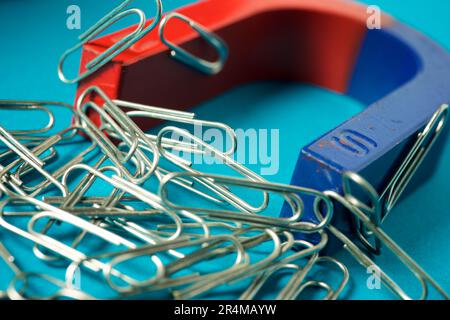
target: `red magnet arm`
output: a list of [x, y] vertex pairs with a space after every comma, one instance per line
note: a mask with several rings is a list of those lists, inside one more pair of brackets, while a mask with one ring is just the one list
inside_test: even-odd
[[[162, 43], [156, 30], [146, 36], [99, 71], [81, 82], [78, 89], [78, 95], [88, 87], [94, 85], [101, 87], [110, 98], [182, 110], [196, 105], [240, 84], [264, 80], [276, 80], [306, 82], [340, 92], [345, 92], [363, 39], [367, 29], [366, 22], [368, 15], [365, 7], [345, 0], [329, 0], [325, 2], [313, 0], [302, 1], [286, 0], [207, 0], [176, 10], [223, 38], [229, 48], [229, 57], [223, 70], [215, 76], [206, 75], [172, 58], [168, 47]], [[166, 38], [196, 55], [212, 61], [216, 58], [216, 51], [192, 29], [182, 22], [175, 20], [167, 27]], [[84, 45], [80, 72], [84, 71], [85, 64], [104, 51], [134, 27], [130, 27]], [[155, 123], [141, 118], [139, 124], [144, 130]], [[389, 23], [390, 19], [384, 16], [383, 24]]]

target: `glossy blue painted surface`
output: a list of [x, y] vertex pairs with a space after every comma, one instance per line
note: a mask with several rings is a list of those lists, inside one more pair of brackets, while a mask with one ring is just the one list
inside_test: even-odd
[[[397, 158], [402, 156], [398, 149], [414, 139], [416, 132], [424, 126], [439, 106], [450, 99], [450, 56], [446, 50], [417, 32], [396, 22], [393, 26], [380, 30], [370, 30], [366, 36], [352, 78], [348, 94], [369, 106], [365, 110], [305, 147], [301, 153], [291, 183], [320, 190], [334, 190], [341, 192], [342, 187], [341, 174], [346, 170], [358, 172], [370, 181], [381, 192], [389, 177], [393, 163], [398, 163]], [[346, 222], [347, 218], [337, 211], [335, 219], [345, 231], [351, 228], [350, 221]], [[316, 220], [313, 211], [313, 199], [307, 199], [305, 219]], [[283, 217], [291, 213], [289, 207], [285, 205], [282, 212]]]
[[[62, 84], [57, 77], [56, 66], [60, 54], [75, 42], [80, 31], [65, 29], [67, 5], [78, 3], [82, 10], [82, 29], [91, 24], [110, 8], [110, 1], [88, 1], [48, 0], [44, 1], [30, 0], [2, 0], [0, 4], [1, 49], [0, 54], [0, 99], [27, 99], [73, 101], [75, 87]], [[280, 129], [280, 164], [278, 173], [268, 179], [278, 182], [289, 183], [301, 148], [364, 109], [365, 105], [349, 98], [312, 87], [294, 84], [274, 83], [260, 83], [238, 88], [194, 109], [200, 118], [222, 121], [236, 128]], [[436, 172], [417, 189], [409, 191], [383, 225], [384, 229], [446, 289], [450, 291], [447, 262], [450, 257], [450, 248], [447, 244], [450, 231], [449, 198], [450, 182], [450, 147], [448, 142], [441, 142], [443, 152], [441, 158], [431, 162], [419, 172], [419, 176], [427, 175], [431, 166]], [[378, 4], [382, 9], [398, 19], [420, 30], [450, 50], [450, 22], [447, 16], [450, 6], [448, 0], [412, 0], [408, 1], [388, 0], [371, 0], [369, 4]], [[378, 290], [369, 290], [366, 285], [367, 277], [366, 271], [358, 266], [344, 251], [335, 254], [350, 267], [352, 275], [351, 282], [343, 297], [353, 299], [389, 299], [393, 296], [384, 289]], [[16, 256], [18, 264], [28, 271], [48, 272], [63, 279], [63, 270], [49, 267], [29, 254], [31, 245], [28, 241], [14, 237], [1, 229], [0, 238]], [[386, 254], [376, 259], [382, 266], [394, 273], [395, 278], [413, 292], [417, 292], [417, 286], [412, 277], [392, 256]], [[1, 125], [13, 127], [25, 122], [28, 124], [32, 121], [16, 113], [0, 112]], [[83, 286], [94, 294], [109, 295], [105, 288], [86, 276], [82, 278]], [[244, 283], [217, 297], [224, 298], [233, 298], [245, 287]], [[167, 10], [193, 1], [183, 0], [166, 1]], [[0, 272], [0, 288], [1, 290], [11, 274]], [[148, 6], [148, 1], [136, 0], [136, 4], [143, 7]], [[36, 124], [44, 120], [38, 115], [32, 119]], [[258, 171], [262, 164], [249, 166]], [[74, 59], [73, 70], [77, 70], [76, 59]], [[278, 216], [279, 208], [273, 214]], [[152, 11], [151, 5], [146, 11]]]

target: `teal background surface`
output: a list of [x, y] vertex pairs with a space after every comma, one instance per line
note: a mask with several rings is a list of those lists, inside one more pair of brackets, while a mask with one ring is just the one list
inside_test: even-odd
[[[111, 8], [111, 1], [63, 0], [1, 0], [0, 8], [0, 99], [65, 101], [72, 104], [76, 87], [64, 84], [58, 79], [56, 71], [58, 59], [62, 52], [74, 44], [81, 31], [66, 29], [66, 8], [73, 3], [81, 7], [83, 31]], [[277, 174], [268, 178], [274, 182], [289, 183], [300, 149], [306, 144], [363, 109], [363, 105], [346, 97], [311, 86], [288, 83], [256, 83], [237, 88], [193, 109], [199, 118], [221, 121], [235, 128], [280, 129], [280, 168]], [[450, 291], [450, 244], [450, 142], [447, 142], [434, 175], [417, 189], [403, 198], [382, 226], [386, 232], [448, 291]], [[370, 0], [365, 3], [377, 5], [397, 19], [419, 30], [450, 50], [450, 0]], [[366, 285], [368, 274], [351, 258], [343, 251], [336, 254], [350, 269], [351, 281], [342, 298], [351, 299], [390, 299], [394, 297], [385, 289], [369, 290]], [[377, 258], [377, 262], [414, 296], [418, 295], [418, 282], [396, 259], [385, 250], [385, 254]], [[30, 245], [25, 241], [12, 241], [4, 231], [0, 229], [0, 238], [17, 257], [18, 264], [28, 271], [44, 272], [49, 268], [36, 259], [29, 260]], [[23, 114], [0, 111], [0, 124], [8, 129], [25, 124], [40, 122], [38, 118], [23, 118]], [[167, 11], [195, 1], [181, 0], [165, 0], [164, 4]], [[151, 1], [136, 0], [134, 4], [150, 14], [153, 9]], [[4, 288], [9, 275], [0, 271], [0, 290]], [[72, 71], [76, 72], [78, 65], [75, 57], [72, 62]], [[219, 298], [232, 298], [237, 295], [229, 294]], [[94, 287], [94, 291], [101, 292], [101, 287]], [[55, 272], [54, 275], [62, 278], [63, 274]], [[250, 167], [258, 171], [258, 164]], [[0, 261], [1, 271], [5, 267]]]

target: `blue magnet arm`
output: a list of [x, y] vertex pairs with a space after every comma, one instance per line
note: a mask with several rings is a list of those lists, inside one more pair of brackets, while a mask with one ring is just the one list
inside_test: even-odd
[[[322, 190], [334, 190], [342, 195], [342, 172], [349, 170], [359, 173], [378, 189], [385, 183], [391, 169], [414, 134], [424, 127], [439, 106], [450, 101], [450, 56], [445, 50], [423, 35], [400, 23], [396, 23], [390, 27], [379, 30], [369, 30], [363, 43], [349, 87], [348, 94], [358, 100], [369, 105], [365, 110], [319, 138], [302, 149], [291, 182], [292, 184]], [[351, 222], [338, 210], [333, 218], [333, 224], [348, 234], [352, 232]], [[305, 209], [303, 220], [315, 221], [312, 199], [305, 199]], [[281, 214], [282, 218], [291, 215], [289, 206], [284, 204]], [[298, 235], [298, 237], [313, 240], [310, 235]], [[331, 248], [337, 244], [330, 243]]]

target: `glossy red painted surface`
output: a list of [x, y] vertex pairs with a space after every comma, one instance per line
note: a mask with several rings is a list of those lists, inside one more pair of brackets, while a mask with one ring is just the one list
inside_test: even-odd
[[[167, 47], [159, 41], [157, 29], [153, 31], [92, 76], [80, 83], [78, 93], [92, 85], [100, 86], [110, 97], [146, 104], [179, 109], [187, 109], [238, 85], [249, 82], [264, 80], [296, 81], [314, 84], [338, 92], [345, 93], [347, 88], [359, 50], [367, 29], [366, 25], [367, 17], [366, 7], [346, 0], [309, 1], [285, 0], [207, 0], [176, 10], [221, 36], [229, 47], [230, 55], [225, 67], [219, 74], [212, 76], [203, 74], [171, 58]], [[215, 50], [199, 37], [197, 33], [181, 22], [174, 20], [167, 26], [166, 37], [170, 40], [202, 58], [215, 59]], [[83, 48], [81, 72], [86, 62], [102, 52], [129, 31], [132, 27], [92, 41]], [[390, 18], [383, 15], [384, 24], [390, 23]], [[147, 128], [155, 123], [141, 123], [142, 127]]]

